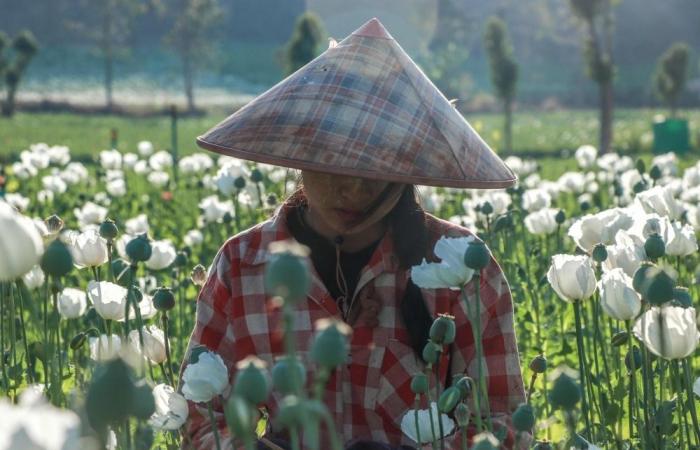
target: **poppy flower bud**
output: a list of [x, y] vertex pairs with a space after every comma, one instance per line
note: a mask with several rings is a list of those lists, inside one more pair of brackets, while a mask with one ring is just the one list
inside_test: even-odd
[[69, 249], [62, 241], [56, 239], [49, 244], [41, 258], [40, 265], [45, 274], [55, 277], [60, 277], [69, 273], [73, 267], [73, 259]]
[[84, 344], [86, 342], [87, 336], [84, 332], [80, 332], [71, 339], [70, 344], [70, 348], [73, 350], [77, 350], [81, 348]]
[[467, 399], [470, 395], [473, 389], [474, 383], [473, 379], [467, 376], [462, 376], [456, 381], [455, 385], [460, 391], [461, 395], [461, 399], [463, 400]]
[[347, 337], [347, 332], [342, 325], [348, 326], [346, 324], [335, 321], [324, 321], [319, 325], [323, 327], [316, 335], [311, 347], [311, 358], [319, 364], [328, 368], [333, 368], [345, 362], [347, 359], [349, 351], [349, 345]]
[[102, 222], [99, 228], [99, 233], [101, 237], [108, 241], [112, 241], [118, 234], [118, 229], [114, 221], [109, 218]]
[[535, 373], [540, 374], [545, 372], [547, 368], [547, 361], [544, 355], [541, 354], [534, 357], [531, 361], [529, 365], [530, 370], [531, 370]]
[[641, 263], [640, 267], [636, 270], [633, 276], [633, 282], [632, 284], [634, 289], [642, 295], [642, 285], [645, 281], [647, 272], [651, 269], [657, 267], [653, 263], [646, 261]]
[[560, 209], [555, 215], [555, 222], [560, 225], [563, 224], [566, 219], [566, 215], [564, 211]]
[[611, 342], [614, 347], [618, 347], [622, 346], [627, 343], [629, 338], [629, 334], [625, 331], [619, 331], [612, 336]]
[[285, 395], [287, 395], [299, 392], [306, 383], [306, 371], [304, 366], [298, 358], [285, 355], [276, 362], [271, 371], [273, 388]]
[[606, 247], [602, 244], [600, 243], [595, 245], [593, 249], [591, 254], [592, 258], [595, 262], [600, 263], [604, 262], [607, 258], [608, 257], [608, 253]]
[[654, 234], [649, 235], [645, 242], [644, 247], [647, 257], [653, 260], [657, 259], [665, 255], [665, 244], [661, 236], [657, 233], [652, 233]]
[[44, 220], [47, 230], [51, 234], [55, 234], [59, 233], [62, 229], [64, 225], [64, 222], [58, 215], [54, 214]]
[[153, 304], [156, 309], [160, 311], [168, 311], [175, 307], [175, 298], [173, 293], [170, 288], [160, 287], [156, 289], [153, 295]]
[[535, 422], [535, 418], [534, 411], [531, 405], [525, 403], [521, 403], [513, 413], [512, 416], [512, 422], [516, 430], [522, 432], [527, 432], [531, 431], [534, 426]]
[[493, 228], [494, 233], [496, 233], [512, 228], [513, 224], [512, 215], [509, 213], [498, 216], [494, 223]]
[[632, 371], [632, 363], [634, 360], [634, 371], [640, 368], [642, 364], [642, 356], [640, 350], [637, 346], [633, 346], [633, 348], [631, 352], [628, 351], [625, 357], [625, 364], [628, 370]]
[[270, 383], [264, 369], [265, 363], [257, 357], [251, 356], [239, 362], [237, 365], [238, 370], [235, 377], [233, 385], [233, 390], [234, 394], [243, 398], [251, 404], [256, 405], [263, 402], [268, 398], [270, 391]]
[[574, 409], [581, 398], [581, 390], [579, 384], [572, 378], [565, 373], [562, 372], [554, 381], [552, 388], [549, 393], [549, 400], [553, 407], [557, 408], [561, 408], [565, 410], [570, 410]]
[[197, 264], [193, 269], [191, 273], [191, 279], [194, 284], [198, 286], [202, 286], [206, 283], [207, 273], [206, 269], [202, 264]]
[[487, 266], [490, 260], [490, 253], [484, 242], [476, 240], [471, 242], [467, 248], [464, 255], [464, 262], [467, 267], [476, 271], [480, 271]]
[[255, 168], [251, 170], [251, 176], [250, 174], [251, 181], [255, 182], [253, 183], [258, 183], [263, 181], [263, 175], [261, 171], [257, 168]]
[[454, 340], [456, 335], [456, 326], [454, 321], [454, 317], [446, 314], [439, 314], [437, 318], [434, 321], [430, 329], [429, 336], [432, 341], [439, 345], [448, 345], [455, 341]]
[[644, 175], [646, 171], [646, 165], [644, 161], [641, 158], [636, 160], [635, 166], [637, 170], [640, 175]]
[[424, 347], [422, 353], [422, 357], [424, 361], [428, 364], [434, 364], [438, 362], [440, 351], [440, 347], [436, 344], [429, 341]]
[[152, 248], [149, 240], [146, 234], [144, 233], [129, 241], [126, 246], [126, 253], [133, 263], [148, 261], [152, 254]]
[[647, 272], [641, 287], [641, 296], [651, 304], [657, 306], [667, 302], [673, 299], [674, 280], [663, 270], [659, 268], [653, 268]]
[[439, 398], [437, 403], [438, 409], [441, 413], [448, 413], [452, 411], [460, 400], [461, 398], [461, 393], [459, 389], [455, 386], [451, 386], [443, 391]]
[[650, 170], [649, 173], [650, 178], [655, 181], [661, 178], [662, 177], [662, 173], [661, 168], [657, 165], [653, 165]]
[[423, 394], [427, 392], [429, 387], [428, 379], [425, 374], [421, 373], [416, 373], [413, 377], [411, 383], [411, 389], [413, 393], [418, 394]]
[[290, 251], [280, 251], [282, 252], [273, 253], [265, 269], [264, 280], [265, 288], [270, 295], [281, 297], [286, 301], [295, 303], [305, 298], [310, 288], [310, 277], [308, 269], [301, 256]]
[[469, 423], [470, 419], [470, 414], [469, 407], [465, 403], [461, 402], [456, 406], [454, 412], [454, 416], [456, 420], [458, 425], [462, 428], [467, 427]]

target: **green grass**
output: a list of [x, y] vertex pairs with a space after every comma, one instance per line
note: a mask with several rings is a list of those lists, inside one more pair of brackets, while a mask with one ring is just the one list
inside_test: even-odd
[[[150, 139], [159, 150], [171, 147], [170, 120], [167, 116], [157, 117], [131, 118], [122, 116], [62, 114], [31, 114], [21, 113], [10, 119], [0, 118], [0, 160], [7, 160], [34, 142], [43, 142], [70, 146], [73, 157], [87, 158], [110, 146], [110, 129], [118, 129], [118, 148], [123, 151], [135, 151], [137, 142]], [[598, 132], [597, 110], [571, 110], [555, 112], [525, 111], [515, 113], [514, 126], [514, 153], [526, 155], [549, 155], [553, 158], [566, 158], [579, 146], [585, 144], [596, 144]], [[664, 111], [641, 109], [616, 111], [615, 135], [615, 147], [619, 152], [636, 154], [649, 153], [652, 141], [651, 124], [654, 115]], [[195, 138], [227, 116], [219, 111], [202, 117], [187, 117], [179, 120], [178, 137], [180, 155], [197, 151]], [[502, 144], [502, 117], [497, 114], [468, 114], [467, 119], [492, 147], [499, 151]], [[683, 111], [682, 116], [689, 118], [694, 149], [698, 146], [697, 132], [700, 127], [700, 110]]]

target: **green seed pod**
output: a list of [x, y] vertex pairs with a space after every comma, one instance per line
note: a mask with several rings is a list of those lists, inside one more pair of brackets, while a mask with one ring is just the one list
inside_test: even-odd
[[644, 175], [646, 171], [646, 165], [644, 161], [640, 158], [639, 160], [638, 158], [635, 165], [637, 170], [640, 175]]
[[508, 213], [498, 216], [493, 225], [493, 232], [498, 233], [512, 228], [513, 224], [512, 215]]
[[494, 209], [492, 205], [489, 201], [485, 201], [481, 206], [481, 212], [486, 215], [489, 215], [493, 213], [494, 211]]
[[468, 245], [464, 255], [464, 262], [467, 267], [476, 271], [480, 271], [488, 265], [490, 261], [490, 253], [484, 242], [482, 241], [475, 240]]
[[129, 410], [130, 415], [140, 419], [145, 420], [151, 417], [155, 411], [155, 400], [153, 396], [151, 387], [144, 381], [142, 381], [135, 385], [132, 391], [131, 403]]
[[632, 352], [628, 351], [625, 357], [625, 364], [628, 370], [632, 370], [632, 356], [634, 359], [634, 369], [637, 370], [641, 367], [642, 363], [642, 356], [640, 350], [637, 346], [633, 346]]
[[86, 342], [87, 336], [84, 332], [80, 332], [72, 338], [69, 345], [72, 350], [77, 350], [81, 348], [84, 344]]
[[146, 234], [144, 233], [129, 241], [126, 245], [126, 252], [131, 261], [134, 263], [147, 261], [152, 256], [152, 248], [149, 240]]
[[101, 237], [108, 241], [112, 241], [118, 234], [118, 229], [114, 221], [109, 218], [102, 222], [99, 228], [99, 233]]
[[153, 295], [153, 304], [156, 309], [160, 311], [168, 311], [174, 308], [175, 304], [175, 298], [173, 293], [171, 289], [166, 287], [160, 287], [156, 289]]
[[657, 233], [653, 233], [647, 238], [645, 242], [644, 247], [647, 257], [653, 260], [657, 259], [665, 255], [665, 244], [661, 236]]
[[439, 346], [434, 343], [429, 341], [424, 347], [422, 354], [423, 360], [428, 364], [434, 364], [438, 361], [441, 350]]
[[310, 288], [310, 277], [308, 269], [302, 258], [290, 252], [273, 253], [265, 269], [264, 280], [265, 287], [268, 294], [281, 297], [286, 301], [297, 303], [305, 298]]
[[261, 171], [257, 168], [253, 168], [255, 169], [252, 169], [250, 178], [254, 183], [258, 183], [263, 181], [263, 175]]
[[132, 380], [129, 367], [119, 358], [97, 366], [86, 395], [85, 407], [89, 423], [98, 432], [105, 431], [107, 426], [112, 423], [121, 423], [131, 414], [133, 394], [135, 386]]
[[600, 263], [604, 262], [607, 258], [608, 257], [608, 253], [606, 248], [605, 245], [599, 243], [595, 245], [592, 251], [592, 258], [595, 262]]
[[190, 353], [189, 359], [189, 363], [192, 364], [196, 364], [198, 361], [201, 354], [209, 351], [210, 350], [206, 347], [202, 345], [198, 345], [194, 347], [193, 347]]
[[581, 397], [581, 390], [579, 384], [572, 378], [562, 372], [559, 375], [554, 382], [552, 388], [549, 393], [549, 400], [553, 407], [557, 408], [561, 408], [565, 410], [572, 410], [575, 408]]
[[470, 414], [469, 407], [465, 403], [461, 402], [456, 406], [454, 412], [454, 416], [459, 427], [463, 428], [468, 426], [470, 419]]
[[674, 301], [678, 303], [681, 307], [686, 308], [690, 308], [692, 305], [692, 299], [689, 293], [688, 288], [684, 287], [676, 287], [673, 291], [673, 297]]
[[544, 355], [541, 354], [534, 357], [531, 361], [529, 365], [530, 370], [531, 370], [535, 373], [540, 374], [544, 373], [547, 369], [547, 360]]
[[306, 421], [307, 414], [305, 406], [297, 396], [290, 395], [283, 398], [280, 404], [277, 415], [274, 420], [276, 421], [278, 426], [282, 428], [290, 428], [298, 426], [303, 426]]
[[188, 263], [188, 254], [183, 251], [179, 251], [181, 252], [178, 252], [174, 261], [173, 262], [173, 266], [176, 267], [180, 268], [181, 267], [185, 267]]
[[246, 185], [246, 181], [244, 177], [240, 176], [234, 180], [234, 187], [238, 189], [243, 189]]
[[525, 403], [521, 403], [513, 413], [512, 416], [512, 421], [514, 426], [517, 431], [524, 432], [530, 432], [534, 426], [535, 422], [535, 418], [534, 411], [531, 405]]
[[566, 215], [564, 211], [565, 210], [560, 209], [555, 215], [555, 222], [559, 225], [563, 224], [564, 223], [566, 219]]
[[270, 383], [264, 370], [253, 361], [249, 361], [245, 366], [239, 369], [235, 376], [233, 387], [234, 394], [243, 398], [254, 405], [264, 402], [268, 398], [270, 391]]
[[113, 259], [111, 266], [113, 275], [116, 283], [123, 287], [128, 287], [130, 280], [130, 276], [131, 266], [127, 262], [122, 259]]
[[285, 355], [276, 362], [272, 369], [272, 383], [274, 389], [286, 395], [299, 393], [306, 383], [306, 370], [301, 361], [297, 357], [293, 358], [287, 355]]
[[413, 377], [411, 383], [411, 389], [413, 393], [418, 394], [423, 394], [427, 392], [429, 388], [429, 384], [428, 379], [426, 375], [422, 373], [416, 373]]
[[650, 178], [655, 181], [661, 178], [662, 177], [662, 173], [661, 168], [657, 165], [653, 165], [650, 170], [649, 173]]
[[229, 212], [225, 212], [222, 218], [222, 220], [224, 224], [230, 224], [233, 222], [234, 216]]
[[625, 331], [620, 331], [616, 333], [615, 333], [612, 338], [611, 340], [612, 346], [617, 347], [623, 346], [627, 343], [629, 338], [629, 334]]
[[224, 415], [229, 429], [233, 434], [234, 436], [241, 437], [248, 435], [254, 435], [253, 411], [251, 405], [244, 399], [236, 395], [231, 395], [226, 402], [224, 406]]
[[466, 400], [471, 394], [473, 390], [474, 386], [474, 382], [472, 378], [467, 376], [459, 376], [459, 378], [454, 385], [460, 390], [461, 398], [462, 400]]
[[311, 347], [311, 351], [310, 355], [312, 360], [325, 367], [330, 368], [334, 368], [341, 364], [345, 363], [348, 357], [349, 349], [349, 343], [346, 335], [342, 333], [336, 324], [331, 324], [317, 333]]
[[590, 210], [591, 206], [590, 202], [586, 200], [584, 200], [580, 202], [580, 205], [579, 205], [582, 212], [586, 212], [586, 211]]
[[40, 265], [45, 274], [55, 277], [61, 277], [69, 273], [73, 267], [73, 259], [70, 251], [64, 243], [58, 239], [54, 239], [47, 247], [40, 261]]
[[675, 284], [673, 279], [663, 270], [659, 268], [653, 268], [648, 271], [642, 284], [641, 289], [642, 298], [646, 299], [651, 304], [657, 306], [672, 300], [673, 298]]
[[439, 398], [437, 403], [438, 411], [442, 413], [450, 413], [455, 407], [461, 398], [461, 393], [459, 389], [455, 386], [451, 386], [443, 391]]
[[633, 276], [633, 287], [638, 293], [642, 294], [642, 286], [646, 278], [648, 271], [656, 267], [653, 263], [646, 261], [641, 263], [640, 267], [636, 270]]
[[470, 450], [498, 450], [501, 448], [500, 443], [496, 437], [492, 433], [488, 432], [483, 432], [474, 436], [473, 440], [473, 444]]
[[430, 340], [440, 345], [448, 345], [455, 341], [454, 340], [456, 335], [456, 327], [454, 317], [446, 314], [439, 314], [437, 318], [434, 321], [429, 332]]

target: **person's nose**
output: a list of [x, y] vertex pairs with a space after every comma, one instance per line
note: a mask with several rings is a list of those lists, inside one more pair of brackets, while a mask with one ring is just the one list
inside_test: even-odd
[[349, 204], [355, 204], [360, 203], [363, 199], [364, 191], [362, 181], [362, 179], [358, 178], [354, 178], [340, 181], [338, 188], [340, 197]]

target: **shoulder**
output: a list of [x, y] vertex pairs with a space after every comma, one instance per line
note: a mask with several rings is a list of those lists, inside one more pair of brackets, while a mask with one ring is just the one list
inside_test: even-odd
[[272, 217], [236, 234], [228, 239], [222, 246], [219, 251], [217, 258], [224, 258], [231, 263], [235, 263], [239, 265], [253, 265], [264, 262], [266, 256], [269, 243], [284, 238], [284, 234], [281, 229], [278, 218]]

